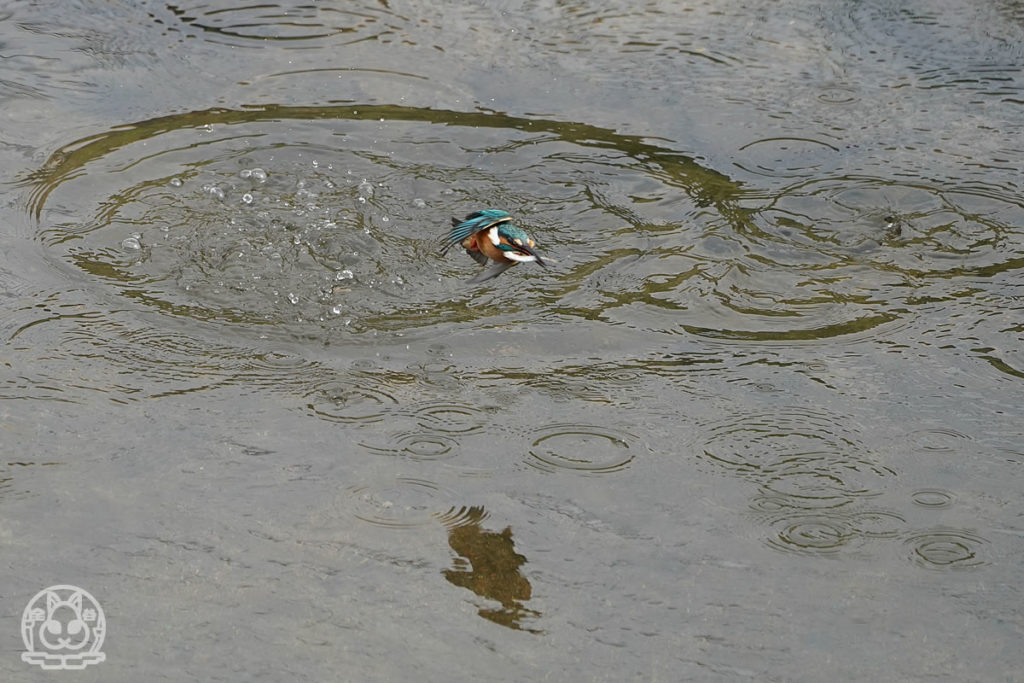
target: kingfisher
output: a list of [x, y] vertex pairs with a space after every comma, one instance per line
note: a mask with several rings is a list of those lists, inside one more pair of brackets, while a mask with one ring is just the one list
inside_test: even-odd
[[469, 255], [481, 265], [491, 263], [490, 267], [469, 280], [469, 284], [478, 284], [493, 278], [520, 262], [535, 262], [546, 269], [547, 263], [534, 251], [535, 241], [523, 230], [513, 224], [511, 215], [500, 209], [484, 209], [469, 214], [463, 219], [451, 218], [452, 228], [441, 249], [442, 255], [455, 244], [461, 244]]

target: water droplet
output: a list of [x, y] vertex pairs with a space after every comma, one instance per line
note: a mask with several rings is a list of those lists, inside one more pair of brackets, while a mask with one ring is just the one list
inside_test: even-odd
[[351, 279], [355, 276], [352, 271], [348, 269], [344, 269], [337, 272], [334, 278], [339, 281]]
[[290, 292], [287, 296], [288, 300], [293, 304], [297, 304], [299, 301], [299, 297], [295, 294]]
[[388, 216], [384, 216], [381, 218], [382, 222], [389, 222], [389, 220], [390, 220]]
[[254, 199], [253, 195], [250, 193], [244, 193], [241, 198], [242, 202], [246, 204], [251, 204]]
[[412, 205], [416, 208], [426, 208], [426, 201], [421, 198], [414, 198], [412, 201]]
[[140, 241], [137, 236], [133, 236], [124, 239], [121, 243], [121, 246], [123, 249], [135, 251], [140, 250], [142, 246]]
[[342, 311], [342, 309], [340, 305], [336, 305], [331, 308], [330, 311], [332, 315], [341, 315]]
[[252, 171], [248, 169], [241, 169], [243, 170], [239, 171], [239, 176], [242, 178], [248, 178], [252, 175]]
[[374, 189], [372, 184], [365, 179], [358, 185], [358, 190], [361, 197], [367, 198], [372, 197], [374, 193]]
[[183, 185], [183, 181], [179, 178], [175, 177], [169, 180], [169, 184], [175, 187], [180, 187]]
[[264, 182], [267, 178], [267, 174], [265, 170], [258, 167], [251, 170], [251, 177], [256, 180], [260, 182]]

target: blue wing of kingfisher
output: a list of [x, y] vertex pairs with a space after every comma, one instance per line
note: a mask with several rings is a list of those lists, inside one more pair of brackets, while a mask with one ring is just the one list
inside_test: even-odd
[[441, 248], [442, 255], [459, 243], [473, 259], [482, 265], [491, 265], [467, 282], [477, 284], [496, 277], [509, 268], [521, 262], [535, 262], [546, 268], [546, 263], [534, 249], [534, 240], [524, 231], [513, 224], [511, 215], [501, 209], [485, 209], [468, 214], [464, 219], [452, 218], [452, 227]]

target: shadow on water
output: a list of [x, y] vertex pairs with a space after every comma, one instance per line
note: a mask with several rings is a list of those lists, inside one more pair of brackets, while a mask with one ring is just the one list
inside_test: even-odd
[[481, 607], [478, 612], [480, 616], [493, 622], [513, 629], [537, 633], [543, 632], [523, 626], [523, 620], [540, 618], [540, 612], [526, 608], [524, 604], [532, 598], [532, 585], [519, 569], [528, 559], [515, 551], [511, 527], [499, 532], [485, 530], [480, 524], [485, 514], [481, 508], [470, 508], [466, 523], [448, 529], [449, 546], [460, 556], [454, 560], [455, 568], [443, 570], [443, 575], [453, 585], [467, 589], [479, 596], [499, 603], [500, 607]]

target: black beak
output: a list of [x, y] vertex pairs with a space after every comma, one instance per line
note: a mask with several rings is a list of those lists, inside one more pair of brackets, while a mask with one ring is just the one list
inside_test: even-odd
[[534, 257], [536, 263], [542, 267], [547, 268], [547, 264], [538, 253], [535, 252], [532, 248], [527, 245], [522, 245], [524, 246], [519, 247], [519, 250], [525, 253]]

